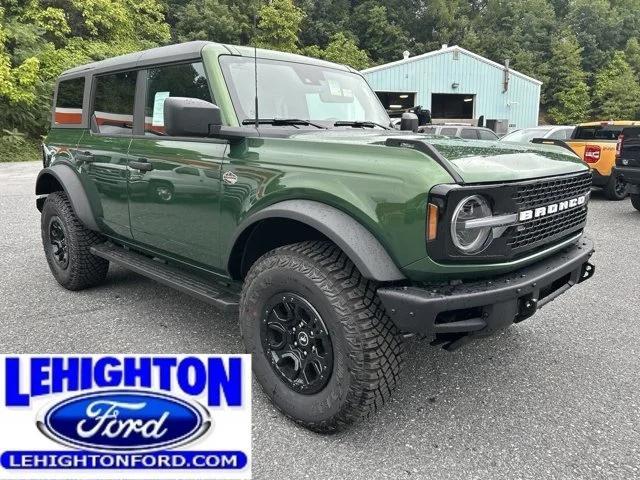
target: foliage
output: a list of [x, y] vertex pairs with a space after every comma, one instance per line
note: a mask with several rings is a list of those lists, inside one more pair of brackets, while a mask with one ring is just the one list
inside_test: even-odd
[[258, 35], [257, 33], [256, 44], [261, 47], [288, 52], [296, 53], [299, 51], [298, 44], [298, 36], [304, 16], [304, 12], [294, 4], [292, 0], [273, 0], [262, 7], [259, 12]]
[[602, 119], [635, 119], [640, 112], [640, 86], [634, 77], [634, 73], [625, 59], [623, 52], [615, 52], [609, 63], [605, 65], [595, 77], [594, 92], [594, 112]]
[[[204, 39], [226, 43], [252, 45], [305, 54], [348, 65], [358, 69], [402, 58], [402, 52], [408, 50], [414, 55], [439, 48], [441, 44], [459, 45], [501, 63], [508, 57], [513, 68], [543, 81], [542, 107], [553, 122], [570, 123], [592, 118], [633, 117], [639, 114], [640, 62], [640, 0], [240, 0], [1, 0], [0, 5], [0, 129], [17, 130], [35, 139], [46, 132], [53, 83], [62, 70], [84, 63], [172, 42]], [[4, 134], [0, 133], [0, 142], [15, 142]]]
[[0, 152], [3, 152], [0, 156], [0, 163], [5, 162], [34, 161], [41, 158], [40, 146], [38, 141], [30, 138], [16, 130], [5, 130], [0, 133]]
[[549, 117], [557, 124], [573, 124], [587, 120], [589, 113], [589, 92], [586, 80], [586, 74], [581, 70], [582, 56], [582, 49], [578, 44], [577, 38], [571, 32], [565, 31], [559, 36], [553, 38], [551, 44], [551, 57], [549, 61], [549, 71], [553, 72], [555, 80], [552, 84], [547, 85], [545, 92], [545, 100]]
[[340, 32], [332, 35], [326, 48], [322, 49], [315, 45], [308, 47], [304, 50], [304, 54], [308, 56], [324, 59], [333, 62], [348, 65], [357, 70], [362, 70], [368, 67], [372, 63], [365, 51], [358, 48], [354, 40], [345, 36], [346, 35]]

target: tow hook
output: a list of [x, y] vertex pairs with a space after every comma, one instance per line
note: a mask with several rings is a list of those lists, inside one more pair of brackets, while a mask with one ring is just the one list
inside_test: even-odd
[[589, 262], [585, 262], [587, 263], [583, 264], [578, 283], [580, 283], [590, 278], [594, 275], [595, 271], [595, 266]]

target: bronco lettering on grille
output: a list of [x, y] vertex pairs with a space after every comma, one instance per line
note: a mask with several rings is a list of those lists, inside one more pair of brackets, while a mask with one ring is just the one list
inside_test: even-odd
[[546, 216], [555, 213], [575, 208], [584, 205], [588, 199], [588, 194], [583, 195], [559, 202], [533, 209], [524, 210], [520, 211], [518, 218], [520, 222], [525, 221]]

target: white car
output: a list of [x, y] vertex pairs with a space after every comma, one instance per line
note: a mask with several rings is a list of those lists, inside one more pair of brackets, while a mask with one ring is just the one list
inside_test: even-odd
[[516, 130], [509, 133], [500, 139], [502, 141], [520, 143], [529, 143], [535, 138], [555, 139], [564, 141], [570, 138], [575, 126], [555, 125], [547, 125]]

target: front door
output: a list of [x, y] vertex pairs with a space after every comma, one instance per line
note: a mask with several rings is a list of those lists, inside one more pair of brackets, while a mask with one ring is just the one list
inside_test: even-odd
[[132, 138], [134, 103], [137, 71], [96, 76], [94, 80], [90, 131], [85, 131], [78, 144], [78, 154], [77, 161], [80, 174], [88, 190], [95, 193], [90, 197], [97, 202], [95, 209], [98, 213], [97, 220], [106, 231], [117, 236], [131, 238], [127, 195], [127, 166], [129, 158], [127, 153]]
[[222, 172], [222, 163], [228, 144], [224, 140], [172, 138], [165, 135], [163, 116], [164, 99], [170, 96], [192, 97], [212, 101], [209, 89], [201, 62], [195, 62], [151, 68], [147, 72], [144, 138], [134, 137], [129, 150], [129, 207], [133, 236], [135, 240], [172, 256], [214, 268], [219, 267], [218, 227]]

